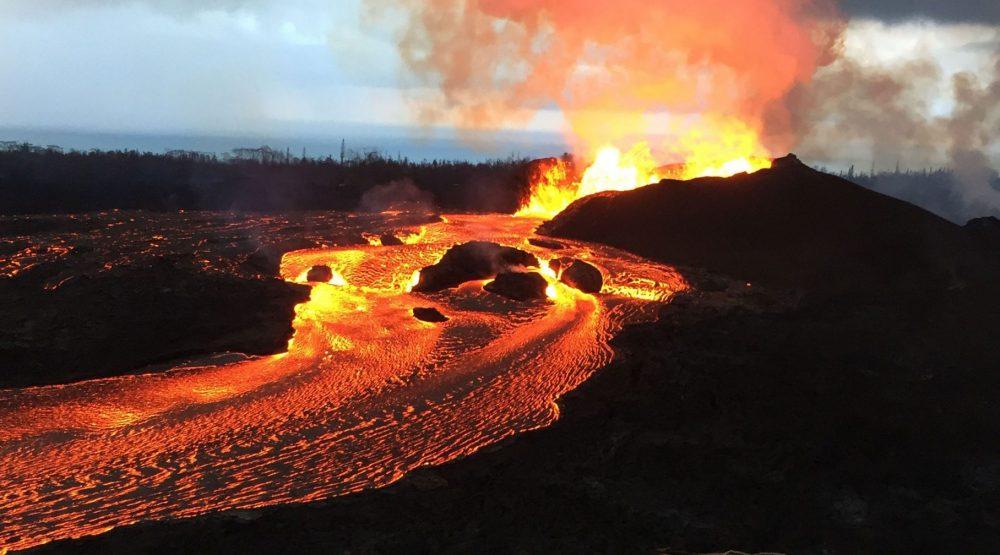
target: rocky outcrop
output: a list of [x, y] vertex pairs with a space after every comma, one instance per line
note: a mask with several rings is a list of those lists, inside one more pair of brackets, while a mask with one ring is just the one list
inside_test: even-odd
[[994, 216], [971, 219], [963, 228], [986, 248], [1000, 255], [1000, 219]]
[[668, 180], [632, 191], [600, 193], [579, 199], [538, 231], [547, 235], [608, 244], [662, 262], [705, 269], [746, 281], [798, 290], [810, 296], [827, 298], [841, 294], [878, 296], [887, 291], [909, 290], [917, 299], [924, 290], [986, 278], [990, 272], [982, 270], [985, 253], [962, 228], [911, 204], [869, 190], [846, 180], [813, 170], [791, 156], [774, 161], [774, 168], [727, 178], [702, 178], [689, 181]]
[[482, 241], [473, 241], [451, 247], [437, 264], [422, 269], [418, 283], [413, 288], [413, 292], [435, 292], [455, 287], [469, 281], [487, 279], [514, 268], [538, 267], [539, 263], [535, 256], [518, 249]]
[[534, 246], [541, 248], [552, 250], [560, 250], [565, 248], [565, 245], [559, 242], [549, 239], [540, 238], [534, 237], [528, 238], [528, 243]]
[[404, 244], [404, 242], [394, 235], [390, 233], [385, 233], [380, 236], [380, 241], [382, 246], [400, 246]]
[[603, 275], [597, 268], [590, 264], [580, 260], [572, 260], [567, 266], [564, 261], [560, 264], [564, 267], [560, 276], [560, 281], [585, 293], [596, 294], [600, 292], [603, 286]]
[[519, 301], [538, 300], [545, 299], [548, 285], [545, 279], [538, 272], [504, 272], [497, 275], [495, 280], [484, 286], [486, 291]]
[[416, 307], [412, 309], [413, 316], [419, 320], [432, 323], [441, 323], [446, 322], [450, 319], [444, 315], [437, 309], [433, 307]]
[[333, 277], [332, 269], [328, 266], [322, 265], [317, 265], [312, 267], [308, 270], [306, 278], [308, 282], [319, 283], [327, 283], [331, 281]]

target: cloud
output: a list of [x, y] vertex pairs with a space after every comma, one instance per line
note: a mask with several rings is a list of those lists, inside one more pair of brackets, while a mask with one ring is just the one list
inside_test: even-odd
[[404, 79], [428, 89], [437, 89], [437, 96], [414, 103], [416, 118], [428, 125], [452, 124], [463, 129], [489, 129], [523, 126], [540, 111], [556, 105], [562, 111], [576, 150], [590, 154], [606, 143], [623, 147], [654, 134], [647, 115], [668, 113], [676, 117], [678, 127], [684, 127], [682, 119], [693, 114], [712, 116], [702, 121], [738, 121], [737, 128], [756, 128], [765, 109], [798, 83], [807, 82], [816, 68], [832, 59], [842, 25], [829, 2], [806, 0], [759, 0], [691, 2], [684, 0], [623, 0], [613, 3], [584, 0], [497, 0], [473, 2], [462, 0], [367, 0], [363, 3], [372, 25], [395, 28], [398, 53], [405, 67]]
[[840, 0], [839, 4], [843, 12], [853, 17], [868, 17], [892, 22], [920, 18], [925, 18], [945, 22], [960, 22], [994, 24], [1000, 24], [1000, 2], [993, 0]]
[[230, 12], [259, 9], [268, 5], [268, 0], [5, 0], [0, 7], [0, 16], [7, 15], [37, 17], [52, 16], [71, 11], [93, 9], [104, 9], [140, 5], [156, 11], [180, 17], [211, 11], [225, 11]]
[[[357, 16], [346, 11], [349, 1], [301, 0], [284, 4], [222, 0], [158, 2], [155, 12], [151, 3], [53, 0], [31, 0], [36, 8], [60, 6], [108, 6], [61, 10], [40, 10], [44, 15], [9, 16], [10, 0], [0, 0], [0, 120], [3, 127], [97, 130], [110, 132], [244, 134], [340, 133], [333, 122], [406, 123], [406, 108], [396, 89], [393, 47], [374, 39], [365, 41], [358, 31], [347, 40], [356, 47], [342, 58], [331, 53], [328, 36], [343, 37], [342, 29], [356, 29]], [[234, 11], [217, 10], [195, 13], [202, 6], [230, 6]], [[183, 7], [193, 11], [180, 16]]]
[[987, 214], [1000, 212], [1000, 192], [991, 185], [1000, 155], [1000, 50], [996, 29], [984, 25], [921, 23], [882, 24], [868, 20], [853, 23], [846, 34], [844, 57], [818, 72], [812, 81], [796, 89], [790, 97], [796, 133], [801, 139], [795, 150], [807, 159], [831, 162], [857, 162], [861, 167], [890, 168], [895, 164], [907, 170], [942, 164], [955, 170], [954, 192], [970, 214]]

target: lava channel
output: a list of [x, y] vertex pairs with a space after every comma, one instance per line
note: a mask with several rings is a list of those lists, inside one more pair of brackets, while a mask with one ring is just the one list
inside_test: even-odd
[[[488, 293], [476, 282], [433, 296], [407, 293], [414, 272], [438, 260], [451, 245], [471, 240], [488, 240], [524, 249], [544, 260], [554, 255], [527, 243], [538, 219], [491, 216], [450, 216], [421, 230], [410, 244], [297, 251], [284, 255], [280, 272], [285, 279], [299, 282], [312, 265], [327, 265], [335, 272], [331, 283], [314, 284], [310, 300], [296, 307], [295, 332], [286, 353], [224, 364], [178, 368], [157, 374], [129, 375], [72, 384], [0, 391], [0, 551], [24, 549], [58, 539], [88, 535], [144, 520], [187, 517], [214, 511], [314, 500], [387, 485], [419, 466], [438, 464], [461, 457], [512, 434], [548, 425], [559, 415], [555, 401], [611, 359], [609, 340], [624, 323], [651, 316], [662, 302], [687, 286], [677, 271], [603, 246], [569, 242], [558, 256], [575, 256], [603, 269], [605, 292], [592, 297], [552, 280], [549, 300], [518, 303]], [[446, 323], [426, 323], [412, 317], [413, 307], [435, 307], [450, 318]]]

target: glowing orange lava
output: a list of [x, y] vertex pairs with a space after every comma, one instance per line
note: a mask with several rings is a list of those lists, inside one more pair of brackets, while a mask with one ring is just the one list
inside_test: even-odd
[[743, 172], [750, 173], [771, 167], [771, 155], [762, 145], [756, 131], [741, 121], [730, 118], [713, 118], [705, 117], [702, 124], [693, 126], [682, 135], [674, 147], [683, 158], [684, 162], [678, 179], [692, 179], [700, 177], [727, 177]]
[[570, 204], [577, 196], [578, 185], [571, 181], [569, 171], [569, 164], [564, 160], [560, 159], [542, 160], [539, 167], [535, 168], [535, 172], [531, 177], [530, 196], [518, 211], [516, 215], [520, 217], [537, 218], [550, 218]]
[[580, 197], [605, 191], [627, 191], [659, 181], [661, 178], [656, 169], [657, 165], [646, 143], [639, 143], [623, 154], [615, 147], [607, 146], [599, 150], [594, 161], [583, 174], [577, 193]]
[[771, 167], [770, 154], [761, 144], [757, 134], [753, 129], [736, 120], [720, 118], [705, 118], [702, 123], [687, 130], [669, 148], [685, 161], [665, 169], [659, 166], [646, 142], [637, 143], [624, 153], [615, 146], [608, 145], [599, 150], [579, 181], [571, 180], [567, 163], [560, 160], [545, 163], [532, 178], [529, 197], [516, 214], [521, 217], [552, 218], [574, 201], [585, 196], [606, 191], [628, 191], [654, 183], [666, 178], [688, 180], [708, 176], [727, 177], [743, 172], [750, 173]]
[[[559, 416], [556, 400], [611, 360], [610, 338], [625, 322], [654, 317], [659, 302], [688, 286], [675, 270], [607, 247], [571, 242], [559, 255], [585, 258], [603, 271], [606, 292], [594, 297], [561, 284], [546, 263], [540, 270], [549, 282], [549, 300], [518, 303], [487, 293], [478, 282], [431, 296], [408, 293], [420, 268], [436, 262], [451, 245], [475, 239], [517, 246], [544, 258], [546, 251], [525, 244], [539, 220], [526, 218], [456, 215], [417, 232], [419, 242], [393, 247], [369, 246], [304, 250], [284, 255], [280, 272], [286, 280], [301, 281], [310, 267], [324, 264], [335, 271], [331, 283], [313, 283], [310, 300], [296, 307], [295, 332], [287, 353], [220, 364], [189, 365], [154, 374], [123, 376], [62, 385], [0, 391], [0, 551], [24, 549], [54, 540], [99, 533], [142, 520], [188, 517], [212, 511], [308, 501], [390, 484], [413, 469], [462, 457], [515, 433], [547, 425]], [[439, 325], [414, 319], [414, 307], [435, 307], [451, 319]]]

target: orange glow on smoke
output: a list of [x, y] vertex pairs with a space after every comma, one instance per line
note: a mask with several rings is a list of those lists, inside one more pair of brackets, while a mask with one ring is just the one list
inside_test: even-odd
[[[511, 128], [546, 124], [546, 112], [557, 107], [573, 151], [596, 158], [597, 151], [610, 143], [624, 152], [644, 140], [668, 162], [691, 162], [682, 150], [685, 134], [671, 128], [689, 126], [692, 119], [733, 118], [754, 132], [771, 152], [787, 152], [796, 142], [791, 91], [810, 82], [817, 70], [837, 59], [845, 23], [834, 0], [656, 0], [620, 0], [613, 2], [582, 0], [362, 0], [367, 20], [383, 31], [397, 25], [395, 42], [405, 69], [421, 87], [409, 87], [413, 107], [420, 122], [436, 125], [450, 123], [461, 130]], [[723, 173], [755, 167], [754, 157], [767, 158], [756, 149], [706, 162], [692, 175]], [[700, 125], [702, 133], [717, 124], [710, 121]], [[665, 144], [660, 144], [665, 134], [674, 136]]]
[[421, 87], [408, 87], [419, 121], [432, 125], [452, 124], [461, 131], [549, 125], [549, 113], [557, 111], [568, 143], [592, 168], [574, 168], [561, 161], [550, 162], [532, 183], [531, 195], [518, 212], [520, 216], [550, 218], [579, 197], [597, 192], [634, 189], [665, 178], [690, 179], [706, 176], [727, 176], [769, 167], [772, 154], [788, 152], [797, 141], [792, 92], [810, 82], [818, 69], [836, 60], [845, 24], [834, 0], [656, 0], [619, 0], [613, 3], [584, 0], [362, 0], [369, 21], [398, 26], [395, 43], [405, 68]]

